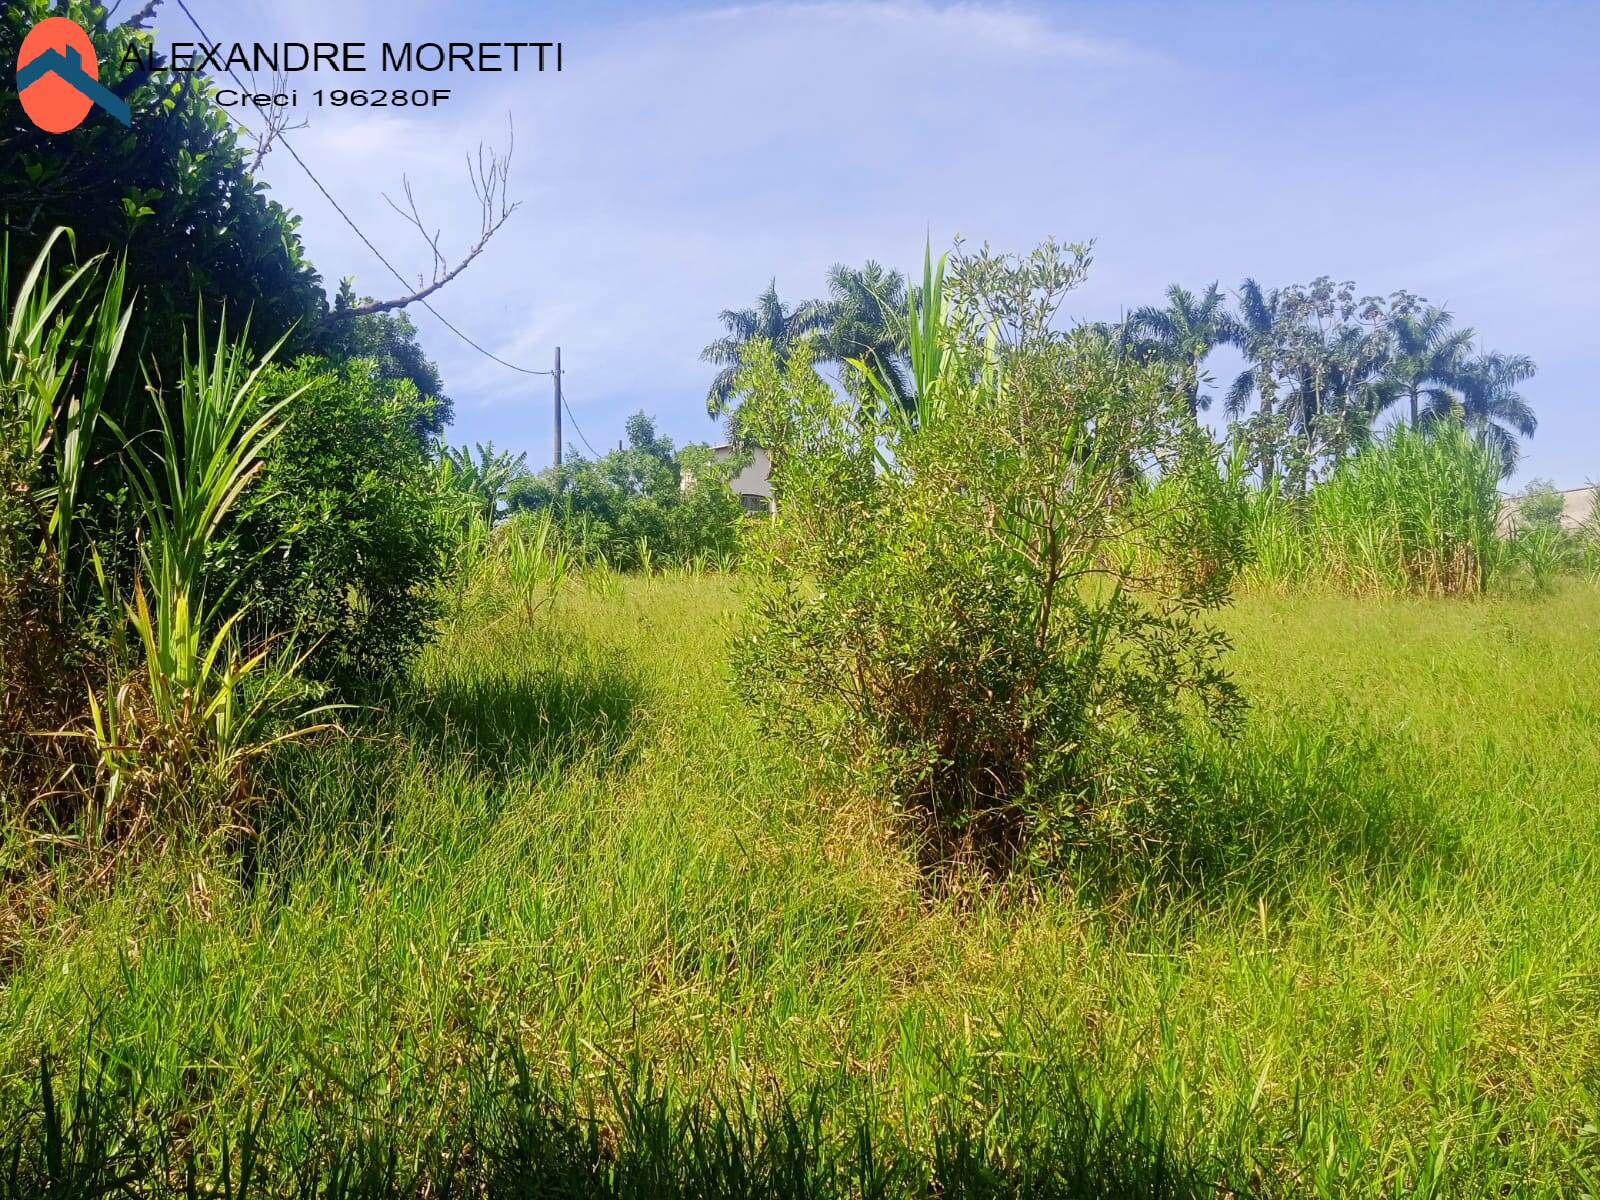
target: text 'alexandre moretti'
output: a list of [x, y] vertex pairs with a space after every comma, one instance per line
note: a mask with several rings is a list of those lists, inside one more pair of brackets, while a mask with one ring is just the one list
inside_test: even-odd
[[159, 56], [155, 46], [130, 45], [123, 54], [123, 65], [151, 71], [161, 68], [183, 72], [241, 70], [290, 74], [323, 70], [349, 73], [422, 71], [427, 73], [463, 71], [481, 73], [562, 70], [562, 45], [561, 41], [421, 42], [380, 43], [375, 56], [366, 42], [213, 43], [172, 41], [165, 56]]

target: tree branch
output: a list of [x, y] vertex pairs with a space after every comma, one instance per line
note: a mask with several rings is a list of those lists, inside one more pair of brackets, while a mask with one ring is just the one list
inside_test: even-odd
[[162, 0], [147, 0], [144, 4], [130, 16], [124, 24], [125, 27], [135, 29], [144, 29], [152, 19]]
[[[257, 109], [263, 116], [265, 123], [261, 133], [252, 135], [256, 142], [256, 149], [247, 169], [248, 174], [254, 175], [276, 140], [286, 132], [307, 127], [310, 121], [303, 119], [297, 123], [291, 123], [288, 104], [279, 102], [278, 97], [285, 97], [289, 91], [287, 76], [278, 72], [273, 78], [269, 92], [275, 98], [267, 109]], [[252, 76], [252, 87], [256, 82]]]
[[480, 143], [475, 162], [470, 154], [467, 161], [469, 178], [480, 207], [480, 229], [477, 238], [458, 262], [451, 266], [440, 249], [441, 230], [430, 233], [419, 211], [409, 179], [402, 179], [407, 206], [402, 207], [385, 194], [385, 199], [394, 210], [414, 227], [427, 245], [432, 259], [432, 279], [419, 276], [416, 290], [399, 297], [336, 309], [328, 319], [337, 320], [394, 310], [424, 300], [453, 280], [482, 253], [491, 239], [520, 206], [520, 202], [508, 202], [507, 188], [514, 144], [514, 130], [510, 130], [506, 152], [502, 155]]

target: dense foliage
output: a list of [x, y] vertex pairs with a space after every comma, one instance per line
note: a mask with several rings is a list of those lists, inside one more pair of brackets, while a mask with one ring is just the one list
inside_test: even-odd
[[1047, 860], [1115, 801], [1151, 796], [1152, 763], [1197, 714], [1224, 726], [1239, 702], [1219, 663], [1224, 642], [1194, 617], [1225, 599], [1241, 543], [1211, 441], [1188, 417], [1185, 398], [1160, 368], [1137, 363], [1093, 330], [1062, 334], [1051, 323], [1062, 297], [1083, 275], [1087, 254], [1050, 245], [1019, 261], [984, 253], [959, 257], [947, 306], [941, 273], [930, 270], [909, 321], [916, 408], [858, 405], [829, 390], [794, 349], [783, 366], [768, 347], [753, 345], [738, 387], [743, 423], [772, 452], [779, 505], [758, 552], [753, 628], [740, 653], [741, 680], [778, 720], [863, 769], [917, 814], [937, 856], [972, 853], [989, 866], [1003, 866], [1020, 850]]
[[81, 260], [69, 231], [59, 229], [39, 250], [0, 309], [0, 534], [0, 609], [7, 620], [0, 650], [0, 743], [8, 816], [30, 829], [53, 826], [88, 847], [122, 844], [147, 832], [166, 839], [195, 819], [211, 832], [238, 826], [255, 794], [250, 773], [267, 749], [319, 727], [307, 674], [345, 688], [398, 670], [433, 633], [450, 505], [424, 429], [434, 406], [407, 381], [386, 384], [371, 361], [305, 359], [290, 369], [270, 365], [283, 339], [258, 354], [250, 330], [200, 308], [180, 335], [175, 372], [150, 371], [144, 410], [153, 429], [128, 428], [108, 410], [124, 345], [145, 328], [139, 302], [125, 299], [125, 267], [101, 254]]
[[247, 624], [260, 632], [293, 631], [309, 653], [307, 670], [348, 690], [360, 683], [394, 674], [428, 636], [439, 612], [438, 585], [445, 561], [444, 531], [436, 515], [438, 487], [427, 441], [418, 431], [434, 408], [409, 381], [385, 382], [371, 359], [341, 361], [307, 357], [263, 375], [262, 395], [300, 394], [284, 416], [279, 434], [264, 453], [258, 500], [238, 534], [242, 598], [248, 602]]
[[1428, 434], [1402, 425], [1382, 436], [1366, 451], [1341, 463], [1331, 474], [1302, 497], [1283, 497], [1273, 489], [1255, 493], [1248, 507], [1253, 581], [1277, 585], [1333, 582], [1357, 592], [1397, 591], [1424, 594], [1480, 594], [1508, 560], [1512, 546], [1500, 536], [1499, 457], [1459, 426], [1444, 426]]
[[[1221, 347], [1235, 348], [1247, 361], [1224, 392], [1228, 439], [1249, 446], [1248, 462], [1262, 487], [1295, 497], [1368, 443], [1395, 414], [1418, 429], [1462, 424], [1499, 455], [1502, 477], [1514, 472], [1522, 439], [1533, 436], [1538, 422], [1518, 388], [1537, 371], [1528, 357], [1480, 350], [1474, 330], [1455, 326], [1453, 314], [1404, 289], [1384, 296], [1358, 294], [1354, 283], [1322, 276], [1307, 284], [1268, 289], [1247, 277], [1233, 304], [1215, 282], [1198, 294], [1174, 283], [1161, 305], [1138, 306], [1121, 322], [1096, 326], [1124, 353], [1141, 362], [1163, 366], [1195, 416], [1213, 405], [1207, 361]], [[701, 357], [721, 367], [708, 392], [708, 410], [715, 416], [729, 412], [732, 387], [748, 348], [757, 341], [771, 345], [781, 367], [793, 346], [810, 338], [814, 361], [858, 366], [841, 374], [840, 386], [864, 395], [882, 392], [904, 407], [913, 401], [906, 370], [905, 281], [871, 261], [859, 270], [836, 264], [828, 274], [828, 298], [786, 305], [771, 284], [752, 308], [722, 312], [726, 335], [707, 346]], [[865, 390], [855, 385], [869, 374], [880, 386]]]
[[1562, 531], [1565, 504], [1563, 496], [1548, 479], [1536, 478], [1527, 483], [1521, 493], [1515, 498], [1511, 520], [1519, 527], [1524, 529]]
[[[132, 107], [130, 128], [96, 111], [68, 138], [40, 132], [23, 114], [15, 89], [0, 92], [0, 214], [13, 241], [13, 270], [24, 267], [56, 226], [72, 227], [84, 254], [110, 250], [127, 258], [128, 286], [140, 296], [141, 348], [173, 373], [184, 325], [194, 319], [196, 299], [203, 294], [216, 311], [250, 312], [255, 347], [264, 348], [292, 330], [299, 339], [312, 338], [327, 307], [319, 276], [305, 257], [297, 231], [299, 219], [267, 196], [267, 188], [249, 173], [250, 151], [224, 110], [212, 103], [212, 86], [203, 74], [148, 73], [123, 62], [131, 46], [148, 60], [155, 40], [149, 31], [115, 23], [103, 6], [83, 1], [19, 0], [0, 9], [0, 62], [14, 64], [23, 36], [48, 14], [68, 16], [87, 30], [99, 54], [100, 79]], [[142, 402], [138, 371], [132, 372], [127, 398]], [[7, 293], [16, 291], [19, 275], [4, 280]]]
[[619, 569], [649, 568], [651, 564], [702, 560], [723, 561], [736, 552], [741, 521], [740, 504], [727, 485], [739, 464], [737, 457], [719, 461], [706, 445], [690, 445], [676, 450], [672, 441], [657, 432], [653, 421], [641, 411], [627, 420], [627, 445], [593, 460], [575, 458], [564, 463], [558, 476], [554, 470], [518, 479], [509, 489], [508, 504], [511, 511], [551, 512], [569, 541]]
[[[78, 711], [78, 673], [90, 648], [89, 630], [77, 626], [74, 601], [84, 584], [91, 553], [83, 502], [90, 487], [96, 427], [125, 338], [132, 308], [124, 305], [125, 272], [102, 254], [75, 261], [69, 232], [57, 229], [19, 276], [16, 292], [0, 293], [0, 755], [0, 795], [26, 803], [65, 769], [63, 747], [37, 735], [60, 725]], [[11, 275], [10, 240], [0, 253], [1, 274]], [[51, 270], [58, 258], [65, 269]]]
[[[417, 341], [416, 328], [404, 310], [342, 317], [323, 326], [317, 344], [320, 353], [333, 359], [371, 359], [375, 377], [381, 381], [410, 383], [419, 399], [414, 420], [415, 430], [424, 438], [439, 439], [453, 417], [453, 403], [445, 393], [440, 372]], [[352, 281], [343, 280], [333, 308], [337, 314], [357, 303]]]

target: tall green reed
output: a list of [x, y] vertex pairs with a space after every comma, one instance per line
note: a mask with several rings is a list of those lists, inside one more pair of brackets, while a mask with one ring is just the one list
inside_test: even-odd
[[1480, 593], [1487, 588], [1504, 555], [1497, 531], [1500, 463], [1495, 453], [1458, 424], [1449, 423], [1425, 433], [1400, 425], [1370, 450], [1351, 459], [1311, 492], [1308, 516], [1315, 545], [1330, 574], [1358, 590], [1414, 591], [1430, 594]]
[[1424, 432], [1399, 425], [1300, 497], [1286, 496], [1275, 487], [1252, 493], [1245, 502], [1247, 530], [1254, 558], [1247, 576], [1254, 583], [1276, 586], [1333, 582], [1358, 593], [1405, 592], [1434, 595], [1478, 594], [1486, 590], [1508, 560], [1509, 546], [1499, 534], [1499, 462], [1493, 451], [1458, 424], [1448, 423]]
[[263, 454], [281, 429], [279, 417], [300, 391], [261, 406], [259, 377], [283, 341], [253, 360], [248, 347], [248, 322], [238, 338], [230, 340], [224, 314], [213, 342], [207, 338], [202, 311], [186, 344], [175, 413], [157, 387], [150, 388], [158, 421], [152, 451], [141, 438], [124, 438], [124, 464], [136, 500], [140, 527], [138, 567], [131, 601], [120, 604], [138, 646], [120, 642], [120, 672], [130, 657], [142, 660], [142, 669], [107, 688], [105, 702], [90, 692], [91, 724], [104, 784], [101, 835], [133, 779], [140, 798], [169, 798], [182, 792], [220, 788], [237, 796], [245, 763], [279, 741], [320, 728], [309, 720], [327, 706], [285, 712], [305, 696], [294, 680], [303, 658], [271, 645], [243, 648], [235, 632], [244, 608], [231, 602], [238, 575], [227, 577], [217, 563], [227, 560], [233, 537], [229, 523], [260, 471]]
[[[29, 485], [37, 501], [49, 514], [40, 549], [54, 552], [60, 616], [69, 581], [78, 500], [86, 476], [92, 444], [114, 368], [119, 360], [133, 311], [132, 302], [124, 303], [126, 264], [97, 254], [56, 279], [50, 266], [60, 244], [75, 252], [75, 241], [70, 230], [60, 226], [51, 232], [23, 277], [13, 299], [0, 293], [0, 391], [24, 461], [31, 465]], [[11, 278], [9, 239], [0, 248], [0, 278]]]

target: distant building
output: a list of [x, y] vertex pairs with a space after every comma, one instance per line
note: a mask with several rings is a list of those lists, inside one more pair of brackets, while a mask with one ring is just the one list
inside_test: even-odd
[[[771, 479], [771, 462], [767, 451], [760, 446], [748, 448], [749, 463], [729, 480], [730, 489], [738, 496], [742, 507], [747, 513], [775, 512]], [[717, 462], [725, 462], [744, 453], [729, 443], [711, 448]], [[682, 486], [687, 488], [695, 481], [692, 473], [685, 471], [682, 477]]]

